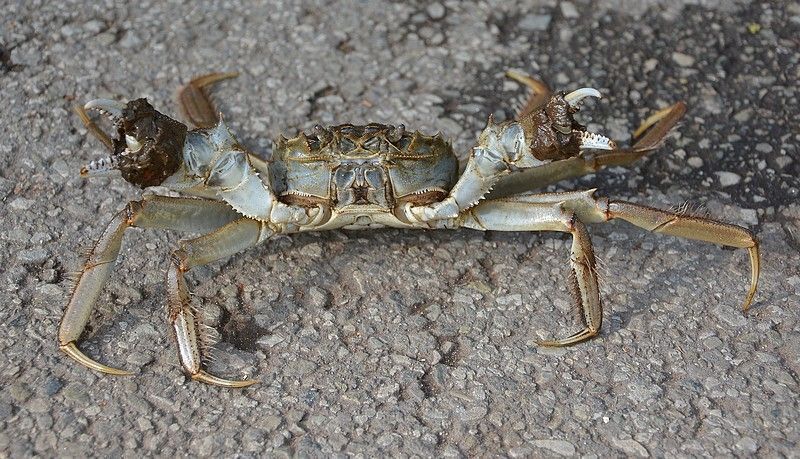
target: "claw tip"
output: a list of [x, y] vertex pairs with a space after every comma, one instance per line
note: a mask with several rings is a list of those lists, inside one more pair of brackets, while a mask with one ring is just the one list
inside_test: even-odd
[[108, 374], [120, 376], [129, 376], [134, 374], [128, 371], [107, 366], [93, 360], [81, 352], [77, 347], [73, 341], [59, 345], [60, 350], [79, 363], [93, 370]]

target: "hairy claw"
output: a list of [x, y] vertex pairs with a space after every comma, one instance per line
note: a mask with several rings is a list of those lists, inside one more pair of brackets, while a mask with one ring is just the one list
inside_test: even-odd
[[103, 373], [121, 376], [129, 376], [134, 374], [128, 371], [107, 366], [93, 360], [81, 352], [76, 346], [74, 342], [68, 342], [70, 343], [63, 344], [59, 346], [60, 350], [79, 363], [93, 370]]

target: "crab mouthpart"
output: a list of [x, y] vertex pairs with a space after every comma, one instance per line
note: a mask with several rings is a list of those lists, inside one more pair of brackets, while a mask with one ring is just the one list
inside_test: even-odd
[[130, 153], [135, 153], [142, 149], [142, 143], [138, 141], [135, 137], [128, 134], [126, 134], [125, 139], [127, 147], [127, 151]]

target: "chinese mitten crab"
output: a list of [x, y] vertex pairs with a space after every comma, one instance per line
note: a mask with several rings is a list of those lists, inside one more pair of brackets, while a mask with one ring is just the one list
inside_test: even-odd
[[531, 95], [513, 120], [496, 123], [490, 118], [461, 173], [452, 147], [443, 138], [384, 124], [316, 126], [314, 131], [276, 140], [271, 161], [265, 162], [244, 149], [217, 115], [206, 92], [210, 84], [235, 75], [219, 73], [196, 78], [179, 92], [179, 102], [188, 119], [198, 128], [193, 129], [155, 110], [144, 98], [124, 103], [99, 99], [88, 102], [84, 110], [96, 110], [110, 118], [117, 132], [113, 139], [94, 124], [83, 109], [77, 109], [88, 129], [111, 149], [111, 154], [84, 167], [80, 173], [89, 177], [119, 170], [124, 179], [141, 187], [158, 185], [181, 193], [185, 197], [149, 196], [128, 203], [111, 221], [88, 254], [59, 327], [59, 346], [66, 354], [90, 368], [110, 374], [130, 374], [98, 363], [83, 354], [76, 345], [119, 253], [125, 231], [131, 227], [173, 229], [203, 235], [182, 241], [171, 255], [166, 280], [169, 323], [175, 335], [182, 369], [193, 379], [226, 387], [243, 387], [257, 382], [226, 380], [203, 370], [210, 338], [183, 278], [191, 268], [224, 258], [280, 234], [337, 229], [403, 228], [565, 232], [573, 236], [569, 264], [583, 329], [566, 337], [538, 343], [545, 346], [564, 346], [580, 342], [599, 334], [603, 315], [599, 292], [595, 258], [585, 224], [620, 219], [646, 230], [748, 250], [751, 264], [750, 287], [742, 306], [746, 312], [756, 292], [759, 270], [758, 244], [752, 233], [741, 227], [677, 211], [667, 211], [597, 196], [594, 190], [536, 194], [532, 191], [556, 182], [594, 172], [603, 167], [628, 165], [656, 148], [686, 110], [681, 101], [652, 115], [634, 134], [635, 143], [628, 148], [586, 129], [573, 118], [584, 98], [601, 96], [596, 89], [583, 88], [567, 93], [551, 92], [544, 83], [517, 72], [508, 75], [530, 88]]

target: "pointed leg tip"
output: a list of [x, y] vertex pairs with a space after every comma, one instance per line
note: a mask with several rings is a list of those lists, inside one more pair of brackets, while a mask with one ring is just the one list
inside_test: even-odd
[[130, 376], [135, 373], [107, 366], [93, 360], [81, 352], [77, 347], [74, 342], [67, 342], [69, 343], [59, 345], [59, 349], [74, 360], [88, 368], [102, 373], [119, 376]]
[[262, 382], [259, 380], [252, 379], [239, 381], [229, 380], [217, 377], [201, 370], [200, 372], [190, 375], [192, 379], [198, 381], [217, 386], [229, 388], [243, 388]]

